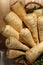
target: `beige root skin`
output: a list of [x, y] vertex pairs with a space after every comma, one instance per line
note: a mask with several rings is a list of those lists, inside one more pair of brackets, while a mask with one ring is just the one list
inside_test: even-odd
[[11, 25], [15, 30], [16, 28], [16, 31], [20, 32], [22, 28], [22, 22], [20, 18], [13, 12], [10, 12], [5, 18], [5, 20], [6, 24]]
[[43, 52], [43, 42], [41, 42], [41, 43], [34, 47], [29, 50], [31, 51], [27, 51], [26, 54], [26, 59], [31, 63], [33, 63]]
[[23, 43], [26, 43], [22, 37], [21, 37], [19, 33], [19, 41]]
[[30, 14], [32, 15], [36, 23], [37, 23], [37, 15], [34, 13]]
[[33, 17], [37, 24], [37, 15], [34, 13], [30, 13], [32, 14], [28, 14], [28, 15]]
[[43, 16], [40, 16], [38, 19], [38, 26], [39, 34], [40, 42], [43, 41]]
[[43, 9], [37, 9], [39, 10], [35, 10], [34, 13], [38, 16], [36, 17], [42, 16], [43, 12]]
[[30, 16], [28, 15], [24, 17], [24, 22], [27, 27], [28, 27], [32, 34], [34, 40], [37, 45], [39, 43], [38, 36], [37, 26], [37, 22], [35, 21], [35, 17], [34, 19], [32, 15], [31, 17], [31, 13]]
[[20, 41], [13, 37], [9, 37], [6, 41], [5, 43], [6, 47], [10, 49], [10, 48], [13, 49], [18, 49], [25, 50], [25, 51], [30, 49], [28, 48], [30, 47], [28, 47], [20, 42]]
[[25, 53], [21, 51], [15, 50], [8, 50], [6, 54], [7, 58], [12, 59], [16, 58], [22, 55], [25, 55]]
[[26, 28], [25, 28], [21, 30], [20, 35], [22, 39], [23, 39], [25, 44], [31, 47], [36, 46], [35, 42], [34, 41], [30, 31]]
[[6, 25], [5, 28], [2, 33], [5, 37], [11, 37], [9, 36], [13, 37], [12, 36], [19, 40], [19, 33], [13, 28], [9, 25]]
[[16, 4], [13, 4], [11, 7], [11, 8], [13, 11], [14, 12], [23, 20], [23, 19], [26, 14], [25, 10], [23, 6], [20, 2], [16, 2]]

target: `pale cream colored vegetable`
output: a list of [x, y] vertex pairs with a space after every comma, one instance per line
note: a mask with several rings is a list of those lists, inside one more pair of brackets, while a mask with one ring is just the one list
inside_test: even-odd
[[[22, 7], [22, 5], [20, 4], [20, 2], [16, 2], [16, 4], [13, 5], [12, 6], [11, 8], [12, 8], [12, 9], [17, 15], [19, 15], [21, 19], [24, 21], [25, 16], [28, 17], [26, 16], [27, 14], [26, 14], [25, 9]], [[38, 41], [38, 33], [37, 30], [35, 32], [36, 32], [36, 34], [34, 33], [35, 34], [34, 37], [36, 43], [40, 42]], [[34, 18], [34, 21], [37, 21], [37, 18], [35, 13], [31, 14], [31, 16]], [[27, 21], [25, 21], [25, 25], [28, 27], [29, 26], [28, 24]], [[28, 16], [30, 16], [28, 15]], [[30, 24], [30, 25], [32, 25]], [[37, 35], [35, 36], [35, 35]], [[19, 8], [19, 9], [18, 8]], [[18, 9], [18, 10], [17, 10]], [[37, 23], [37, 22], [36, 22]], [[26, 23], [27, 23], [27, 24]], [[27, 25], [28, 25], [28, 26]], [[37, 38], [36, 38], [37, 37]]]
[[36, 46], [35, 46], [28, 51], [26, 53], [26, 59], [31, 63], [35, 61], [43, 52], [43, 42], [41, 42], [41, 43]]
[[10, 25], [19, 32], [21, 31], [22, 27], [22, 22], [20, 18], [13, 12], [10, 12], [5, 18], [6, 24], [9, 24]]
[[31, 47], [35, 46], [36, 45], [34, 41], [30, 31], [28, 30], [30, 29], [25, 28], [21, 30], [20, 35], [23, 40], [24, 40], [25, 44]]
[[17, 2], [11, 6], [11, 8], [13, 11], [14, 12], [23, 20], [23, 19], [26, 14], [25, 10], [23, 6], [20, 2]]
[[25, 53], [21, 51], [15, 50], [8, 50], [6, 54], [7, 58], [12, 59], [16, 58], [22, 55], [25, 55]]
[[37, 9], [39, 10], [35, 10], [34, 13], [38, 16], [36, 17], [42, 16], [43, 12], [43, 10], [41, 9]]
[[2, 33], [5, 37], [9, 37], [12, 36], [19, 40], [19, 33], [13, 28], [9, 25], [6, 25], [5, 28]]
[[25, 45], [20, 42], [20, 41], [13, 37], [9, 37], [6, 41], [5, 44], [7, 48], [16, 49], [26, 50], [30, 49]]
[[37, 25], [37, 21], [36, 23], [35, 18], [32, 18], [34, 17], [30, 15], [32, 14], [25, 16], [24, 18], [24, 22], [25, 24], [29, 29], [32, 34], [33, 38], [36, 44], [37, 43], [38, 44], [39, 43], [38, 36]]
[[39, 36], [40, 42], [43, 41], [43, 16], [40, 16], [38, 19], [38, 26]]

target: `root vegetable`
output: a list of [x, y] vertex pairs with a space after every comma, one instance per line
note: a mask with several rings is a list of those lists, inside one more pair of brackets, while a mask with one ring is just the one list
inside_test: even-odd
[[39, 36], [40, 42], [43, 41], [43, 16], [40, 16], [38, 19], [38, 26]]
[[20, 32], [22, 28], [22, 22], [20, 18], [13, 12], [10, 12], [5, 18], [6, 24], [11, 25], [15, 30], [16, 28], [16, 31]]
[[26, 53], [26, 59], [31, 63], [33, 63], [43, 52], [43, 42], [42, 42], [36, 46], [32, 48], [28, 51]]
[[6, 25], [5, 28], [2, 33], [5, 37], [9, 37], [12, 36], [19, 40], [19, 33], [9, 25]]
[[25, 10], [23, 6], [20, 2], [17, 2], [11, 6], [11, 8], [13, 11], [14, 12], [23, 20], [23, 18], [26, 14]]
[[6, 40], [5, 44], [7, 48], [16, 49], [26, 50], [24, 51], [28, 50], [30, 49], [25, 45], [23, 44], [15, 38], [14, 37], [10, 37]]
[[25, 55], [26, 59], [31, 63], [33, 63], [43, 52], [43, 42], [41, 42], [41, 43], [36, 46], [35, 46], [29, 50], [28, 49], [25, 53], [20, 51], [10, 50], [7, 52], [7, 56], [10, 60], [11, 59], [15, 58], [21, 55]]
[[38, 44], [39, 43], [38, 36], [37, 25], [37, 21], [36, 23], [35, 18], [32, 18], [34, 17], [30, 15], [32, 14], [25, 16], [24, 18], [24, 22], [26, 26], [27, 26], [31, 33], [36, 44], [37, 43]]
[[[38, 40], [37, 23], [36, 21], [37, 21], [37, 17], [35, 13], [32, 13], [31, 16], [29, 15], [27, 16], [26, 12], [25, 11], [25, 10], [20, 3], [20, 2], [16, 2], [16, 4], [13, 5], [12, 6], [11, 8], [12, 8], [13, 12], [15, 12], [16, 14], [19, 15], [20, 17], [24, 22], [27, 27], [29, 27], [29, 23], [27, 23], [27, 20], [24, 20], [25, 19], [25, 16], [28, 19], [28, 16], [30, 16], [30, 17], [32, 16], [34, 18], [34, 22], [33, 25], [35, 26], [34, 23], [36, 23], [36, 27], [34, 28], [35, 32], [34, 33], [32, 32], [32, 34], [34, 34], [33, 37], [36, 43], [38, 43], [40, 41]], [[19, 8], [19, 9], [18, 8]], [[18, 9], [18, 10], [17, 10]], [[30, 24], [31, 25], [31, 24]], [[32, 26], [31, 26], [32, 27]], [[32, 28], [33, 29], [33, 28]], [[35, 29], [36, 28], [36, 29]], [[36, 33], [35, 32], [36, 32]]]
[[36, 45], [34, 41], [30, 31], [26, 28], [25, 28], [21, 30], [20, 35], [23, 40], [24, 40], [25, 44], [31, 47], [35, 46]]
[[12, 59], [16, 58], [22, 55], [25, 55], [25, 53], [21, 51], [15, 50], [8, 50], [6, 54], [7, 58]]

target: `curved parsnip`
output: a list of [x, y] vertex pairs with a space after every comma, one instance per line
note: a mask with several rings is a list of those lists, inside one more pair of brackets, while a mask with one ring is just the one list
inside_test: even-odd
[[13, 12], [10, 12], [5, 18], [6, 24], [9, 24], [10, 25], [19, 32], [21, 31], [22, 27], [22, 22], [20, 18]]
[[23, 20], [23, 19], [26, 14], [25, 10], [23, 6], [20, 2], [17, 2], [11, 6], [11, 8], [13, 11], [14, 12]]
[[33, 38], [36, 44], [37, 43], [38, 44], [39, 43], [38, 36], [37, 25], [37, 21], [36, 23], [35, 18], [32, 18], [34, 17], [30, 15], [32, 14], [25, 16], [24, 18], [24, 22], [27, 27], [28, 27], [32, 34]]
[[9, 25], [6, 25], [2, 33], [5, 37], [9, 37], [12, 36], [19, 40], [19, 33]]
[[21, 30], [20, 35], [23, 40], [24, 40], [25, 44], [31, 47], [35, 46], [36, 45], [34, 41], [30, 31], [26, 28], [25, 28]]
[[25, 53], [21, 51], [15, 50], [8, 50], [6, 54], [7, 58], [12, 59], [16, 58], [22, 55], [25, 55]]
[[43, 12], [43, 10], [41, 9], [37, 9], [39, 10], [35, 10], [34, 13], [38, 16], [36, 17], [42, 16]]
[[38, 26], [39, 36], [40, 42], [43, 41], [43, 16], [40, 16], [38, 19]]
[[31, 63], [35, 61], [43, 52], [43, 42], [42, 42], [36, 46], [32, 48], [28, 51], [26, 53], [26, 59]]
[[15, 38], [14, 37], [10, 37], [6, 40], [5, 44], [7, 48], [16, 49], [26, 50], [30, 49], [25, 45], [23, 44]]

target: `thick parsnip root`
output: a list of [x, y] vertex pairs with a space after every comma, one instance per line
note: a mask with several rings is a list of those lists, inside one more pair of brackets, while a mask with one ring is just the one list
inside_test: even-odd
[[11, 6], [11, 8], [13, 11], [14, 12], [23, 20], [23, 19], [26, 14], [25, 10], [23, 6], [20, 2], [17, 2]]
[[7, 56], [7, 58], [12, 59], [16, 58], [22, 55], [25, 55], [25, 53], [21, 51], [15, 50], [8, 50], [6, 54]]
[[36, 17], [42, 16], [43, 12], [43, 9], [37, 9], [39, 10], [35, 10], [34, 13], [38, 16]]
[[30, 31], [26, 28], [25, 28], [21, 30], [20, 35], [23, 40], [24, 40], [25, 44], [31, 47], [35, 46], [36, 45], [34, 41]]
[[43, 41], [43, 16], [40, 16], [38, 19], [38, 26], [39, 36], [40, 42]]
[[26, 54], [26, 59], [31, 63], [35, 61], [43, 52], [43, 42], [41, 42], [41, 43], [34, 47], [29, 50], [31, 51], [27, 51]]
[[30, 49], [25, 45], [23, 44], [15, 38], [14, 37], [10, 37], [6, 40], [5, 44], [7, 48], [16, 49], [26, 50], [24, 51], [28, 50]]
[[6, 25], [5, 28], [2, 33], [5, 37], [11, 37], [9, 36], [13, 37], [12, 36], [19, 40], [19, 33], [13, 28], [9, 25]]
[[13, 12], [10, 12], [5, 18], [6, 24], [9, 24], [10, 25], [19, 32], [21, 31], [22, 27], [22, 22], [20, 18]]
[[38, 44], [39, 43], [38, 36], [37, 25], [37, 21], [36, 23], [35, 18], [32, 18], [34, 17], [30, 15], [32, 14], [25, 16], [24, 18], [24, 22], [25, 24], [29, 29], [32, 34], [33, 38], [36, 44], [37, 43]]

